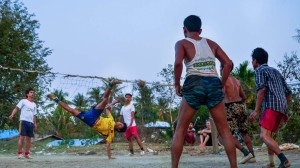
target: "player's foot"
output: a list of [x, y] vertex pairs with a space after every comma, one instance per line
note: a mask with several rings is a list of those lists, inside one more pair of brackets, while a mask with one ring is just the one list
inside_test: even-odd
[[253, 158], [253, 156], [250, 152], [248, 155], [243, 157], [239, 163], [241, 164], [245, 164], [246, 162], [252, 158]]
[[56, 102], [58, 105], [60, 102], [60, 101], [56, 95], [52, 94], [48, 94], [47, 97], [52, 100]]
[[52, 94], [48, 94], [47, 97], [52, 100], [56, 99], [58, 97], [56, 95]]
[[24, 158], [23, 154], [18, 154], [18, 159], [24, 159]]
[[119, 98], [114, 98], [116, 99], [112, 101], [114, 102], [110, 103], [113, 104], [113, 105], [121, 102], [121, 99]]
[[117, 98], [114, 100], [109, 104], [107, 104], [105, 108], [110, 109], [111, 109], [115, 106], [114, 105], [121, 102], [121, 99]]
[[274, 161], [273, 163], [269, 163], [265, 166], [261, 167], [264, 168], [275, 168], [275, 166]]
[[134, 156], [134, 154], [133, 153], [129, 153], [128, 156]]
[[248, 163], [256, 163], [256, 158], [254, 157], [249, 160], [248, 159]]
[[285, 162], [280, 164], [278, 168], [286, 168], [291, 166], [290, 162], [287, 160]]
[[207, 146], [203, 143], [199, 145], [199, 147], [203, 147]]
[[28, 154], [29, 155], [25, 155], [25, 158], [29, 159], [33, 159], [33, 157], [32, 157]]
[[140, 153], [140, 154], [142, 157], [145, 153], [143, 149]]
[[122, 81], [115, 79], [112, 80], [108, 83], [110, 87], [112, 87], [118, 84], [121, 84], [122, 82]]

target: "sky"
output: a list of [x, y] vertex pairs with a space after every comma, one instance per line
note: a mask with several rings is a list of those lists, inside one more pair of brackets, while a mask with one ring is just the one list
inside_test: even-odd
[[97, 0], [53, 0], [49, 1], [33, 0], [22, 0], [29, 13], [35, 14], [34, 19], [38, 20], [41, 28], [37, 30], [40, 40], [44, 41], [44, 47], [48, 47], [53, 50], [52, 54], [46, 58], [48, 65], [53, 68], [52, 72], [67, 74], [107, 77], [114, 77], [121, 79], [133, 80], [140, 79], [148, 82], [159, 81], [158, 73], [169, 64], [174, 64], [175, 55], [174, 45], [179, 40], [183, 39], [183, 21], [189, 14], [198, 15], [202, 20], [202, 36], [217, 42], [237, 66], [246, 60], [251, 61], [251, 51], [257, 47], [263, 47], [269, 54], [269, 65], [276, 67], [276, 62], [282, 61], [284, 55], [296, 51], [299, 56], [300, 44], [292, 37], [296, 35], [296, 29], [300, 29], [300, 0], [230, 0], [226, 1], [218, 0], [211, 1], [197, 0], [115, 0], [111, 1]]

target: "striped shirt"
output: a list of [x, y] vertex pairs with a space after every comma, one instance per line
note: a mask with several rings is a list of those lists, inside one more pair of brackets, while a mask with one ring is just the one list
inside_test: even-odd
[[274, 68], [270, 67], [266, 64], [264, 64], [255, 69], [255, 79], [257, 90], [258, 91], [261, 89], [265, 88], [266, 89], [266, 93], [263, 102], [263, 111], [267, 108], [271, 109], [278, 112], [285, 114], [287, 114], [287, 110], [288, 108], [287, 104], [286, 97], [291, 94], [291, 90], [289, 89], [285, 80], [278, 70]]

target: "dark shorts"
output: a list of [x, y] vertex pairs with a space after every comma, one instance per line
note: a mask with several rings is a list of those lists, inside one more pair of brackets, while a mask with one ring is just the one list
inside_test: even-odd
[[182, 90], [182, 94], [184, 98], [185, 98], [187, 102], [193, 109], [197, 110], [199, 109], [201, 105], [207, 105], [208, 108], [212, 108], [218, 104], [223, 100], [224, 96], [223, 92], [222, 91], [222, 84], [219, 78], [217, 77], [208, 77], [193, 75], [187, 77], [184, 83]]
[[287, 116], [279, 112], [275, 111], [271, 109], [265, 109], [260, 119], [260, 123], [259, 124], [266, 129], [272, 132], [276, 132], [278, 129], [282, 121], [287, 120]]
[[91, 127], [92, 127], [103, 111], [103, 109], [99, 110], [101, 109], [93, 109], [95, 108], [92, 109], [88, 112], [82, 112], [76, 116], [79, 119]]
[[242, 133], [246, 133], [248, 132], [247, 123], [247, 117], [246, 109], [245, 105], [241, 102], [234, 102], [230, 103], [225, 103], [227, 114], [227, 121], [230, 127], [231, 132], [234, 133], [235, 129], [239, 129], [237, 130]]
[[19, 126], [19, 135], [24, 136], [30, 137], [34, 137], [34, 132], [33, 134], [34, 128], [34, 124], [31, 122], [21, 120]]

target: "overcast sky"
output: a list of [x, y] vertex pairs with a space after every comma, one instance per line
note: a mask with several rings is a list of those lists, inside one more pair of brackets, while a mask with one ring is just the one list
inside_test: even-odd
[[174, 64], [174, 44], [183, 37], [183, 19], [192, 14], [200, 16], [203, 23], [202, 30], [202, 36], [217, 42], [234, 62], [236, 66], [246, 60], [251, 61], [250, 54], [255, 47], [262, 47], [269, 52], [269, 65], [276, 66], [275, 61], [281, 61], [285, 53], [289, 54], [296, 50], [299, 56], [300, 45], [292, 36], [296, 35], [296, 29], [300, 29], [300, 1], [296, 0], [220, 0], [209, 1], [199, 0], [118, 0], [107, 1], [101, 0], [50, 0], [46, 1], [36, 0], [23, 0], [24, 5], [28, 8], [29, 13], [34, 13], [41, 26], [38, 31], [40, 39], [44, 41], [44, 45], [54, 51], [47, 59], [47, 63], [54, 69], [51, 71], [67, 74], [90, 75], [104, 77], [113, 77], [130, 80], [141, 79], [150, 82], [159, 80], [157, 74], [169, 64]]

